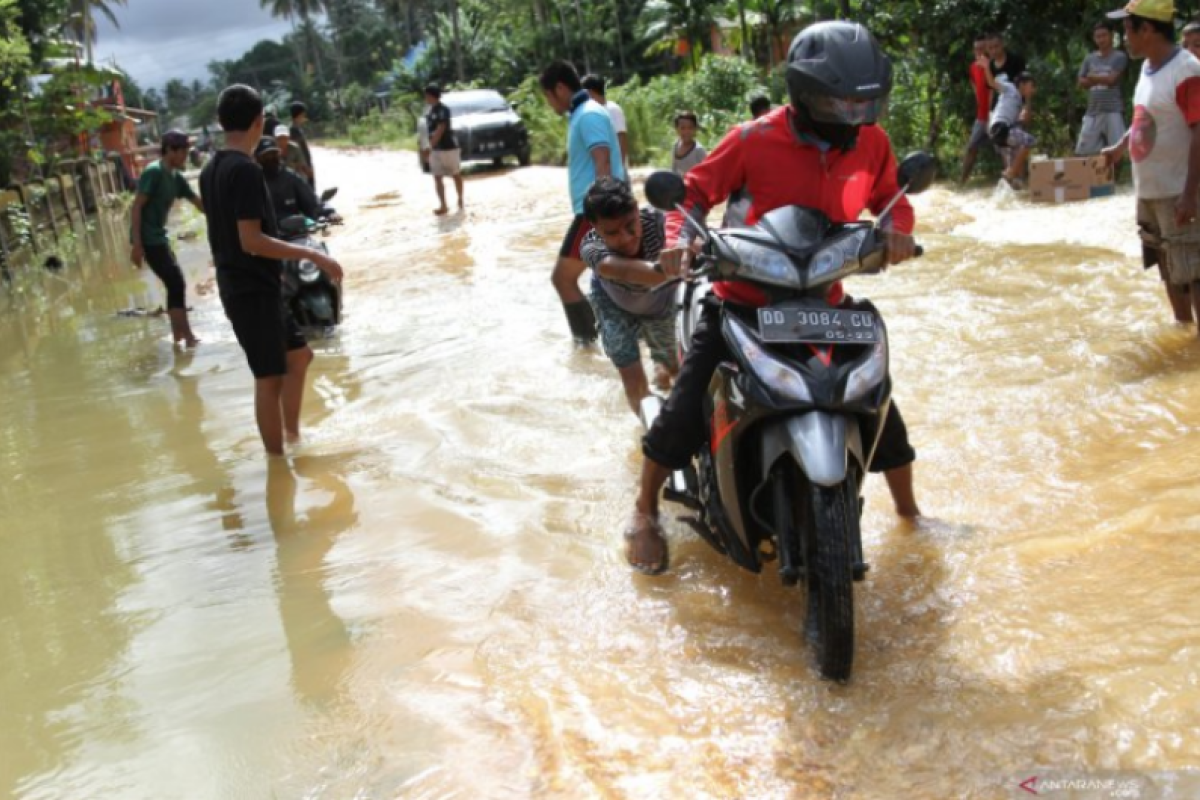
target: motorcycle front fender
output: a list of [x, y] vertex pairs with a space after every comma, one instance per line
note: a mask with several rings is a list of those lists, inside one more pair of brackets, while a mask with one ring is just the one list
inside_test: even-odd
[[857, 420], [842, 414], [813, 411], [765, 423], [762, 435], [763, 474], [767, 475], [777, 460], [785, 454], [790, 454], [813, 484], [828, 487], [836, 486], [846, 480], [850, 458], [854, 458], [861, 470], [864, 464], [861, 436]]

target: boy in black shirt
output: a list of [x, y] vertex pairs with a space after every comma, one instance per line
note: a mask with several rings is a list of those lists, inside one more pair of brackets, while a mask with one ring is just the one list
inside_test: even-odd
[[281, 277], [283, 259], [308, 259], [338, 283], [343, 275], [339, 264], [323, 252], [278, 240], [276, 219], [261, 169], [251, 156], [264, 128], [263, 103], [257, 91], [245, 85], [233, 85], [222, 91], [218, 103], [218, 119], [226, 134], [226, 148], [218, 152], [202, 170], [200, 185], [221, 300], [255, 378], [255, 413], [260, 434], [268, 454], [282, 455], [285, 441], [297, 441], [306, 370], [314, 355], [295, 321], [282, 302]]

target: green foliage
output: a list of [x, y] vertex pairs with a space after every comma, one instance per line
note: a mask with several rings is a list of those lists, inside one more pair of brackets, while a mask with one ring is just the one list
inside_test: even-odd
[[382, 146], [401, 149], [416, 150], [415, 118], [404, 110], [393, 107], [386, 112], [373, 110], [365, 116], [350, 124], [348, 128], [348, 137], [351, 143], [358, 146]]
[[0, 87], [7, 91], [13, 90], [16, 79], [26, 71], [30, 62], [30, 44], [17, 24], [18, 9], [15, 0], [0, 0]]
[[565, 118], [558, 115], [549, 107], [536, 76], [531, 76], [522, 83], [509, 99], [516, 104], [516, 110], [523, 120], [529, 133], [532, 159], [538, 163], [558, 165], [566, 164], [566, 144], [567, 124]]
[[[696, 110], [701, 122], [702, 138], [711, 148], [731, 128], [749, 117], [748, 104], [752, 96], [765, 90], [757, 70], [740, 58], [708, 55], [694, 73], [655, 77], [647, 82], [637, 79], [609, 90], [608, 98], [622, 106], [627, 122], [631, 164], [666, 164], [675, 136], [672, 125], [673, 115], [682, 110]], [[550, 109], [535, 78], [529, 78], [512, 96], [530, 134], [533, 159], [539, 163], [562, 164], [566, 162], [566, 121]]]

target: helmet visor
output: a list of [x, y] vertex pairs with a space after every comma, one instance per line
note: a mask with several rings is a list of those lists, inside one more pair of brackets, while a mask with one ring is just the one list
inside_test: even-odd
[[817, 122], [848, 125], [875, 124], [886, 105], [886, 96], [872, 99], [838, 98], [823, 94], [805, 93], [798, 99], [804, 104], [813, 120]]

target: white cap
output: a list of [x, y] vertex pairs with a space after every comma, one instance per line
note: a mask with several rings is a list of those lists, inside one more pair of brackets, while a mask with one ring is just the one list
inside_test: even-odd
[[277, 138], [282, 136], [290, 138], [290, 129], [284, 125], [280, 125], [275, 128], [274, 132], [274, 136]]

